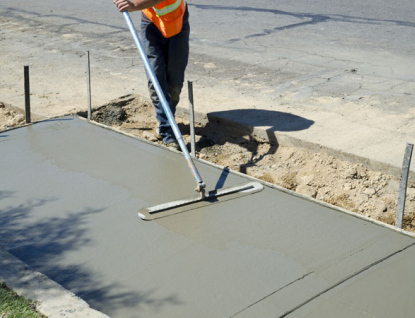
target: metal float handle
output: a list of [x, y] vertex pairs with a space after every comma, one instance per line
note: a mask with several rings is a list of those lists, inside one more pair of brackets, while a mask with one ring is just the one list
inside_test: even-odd
[[188, 150], [184, 142], [183, 137], [180, 131], [169, 106], [154, 72], [145, 52], [131, 19], [130, 14], [126, 11], [122, 12], [130, 31], [145, 67], [149, 77], [155, 89], [172, 129], [187, 162], [190, 169], [193, 174], [197, 184], [196, 191], [201, 193], [204, 198], [205, 189], [206, 185], [202, 180], [199, 173], [192, 160]]

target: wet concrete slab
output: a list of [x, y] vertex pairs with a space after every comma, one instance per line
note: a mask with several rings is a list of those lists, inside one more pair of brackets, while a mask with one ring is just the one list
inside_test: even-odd
[[410, 317], [414, 316], [413, 302], [414, 290], [414, 281], [411, 273], [414, 267], [415, 247], [411, 247], [385, 261], [380, 263], [350, 280], [308, 303], [287, 317], [337, 317], [341, 318], [352, 317]]
[[[0, 190], [0, 242], [8, 251], [87, 301], [92, 307], [114, 317], [279, 317], [287, 315], [319, 316], [319, 310], [340, 311], [345, 316], [353, 314], [352, 306], [331, 307], [327, 302], [348, 297], [353, 301], [353, 289], [360, 289], [359, 284], [370, 284], [375, 299], [377, 291], [373, 282], [398, 288], [400, 282], [384, 278], [395, 273], [393, 260], [399, 258], [402, 270], [399, 276], [409, 278], [405, 288], [409, 289], [415, 277], [409, 266], [415, 259], [413, 238], [317, 203], [267, 186], [261, 192], [231, 200], [205, 205], [193, 210], [152, 221], [143, 221], [137, 215], [138, 209], [187, 197], [194, 193], [195, 184], [182, 155], [92, 124], [75, 117], [64, 117], [1, 133], [0, 146], [1, 185]], [[232, 186], [249, 182], [247, 178], [201, 162], [195, 162], [209, 189]], [[404, 312], [414, 311], [415, 304], [406, 302]], [[386, 302], [379, 302], [379, 306], [389, 306]]]

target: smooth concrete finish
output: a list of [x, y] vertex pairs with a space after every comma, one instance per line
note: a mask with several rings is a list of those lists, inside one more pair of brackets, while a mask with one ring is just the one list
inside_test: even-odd
[[[382, 296], [385, 292], [373, 287], [375, 282], [394, 291], [401, 288], [401, 279], [385, 279], [400, 270], [399, 276], [407, 279], [402, 292], [407, 291], [413, 299], [414, 270], [409, 266], [415, 259], [413, 238], [297, 196], [265, 186], [264, 191], [232, 200], [221, 202], [153, 221], [143, 221], [136, 215], [139, 209], [168, 201], [187, 197], [193, 193], [194, 181], [181, 154], [173, 152], [95, 125], [74, 117], [64, 117], [1, 133], [0, 146], [1, 185], [0, 192], [0, 245], [38, 271], [45, 274], [87, 302], [93, 308], [113, 317], [278, 317], [289, 314], [318, 317], [320, 312], [339, 312], [339, 316], [353, 316], [353, 306], [330, 307], [330, 300], [357, 301], [352, 290], [366, 284], [373, 294], [369, 296], [361, 290], [359, 301], [376, 299], [376, 293]], [[195, 162], [209, 189], [232, 186], [248, 182], [247, 178], [199, 162]], [[386, 317], [391, 303], [379, 302], [375, 312], [371, 304], [367, 309], [377, 317]], [[415, 311], [415, 302], [402, 302], [396, 313]]]
[[408, 277], [407, 273], [413, 270], [414, 265], [413, 261], [415, 254], [415, 248], [411, 247], [395, 256], [373, 267], [369, 270], [355, 277], [346, 283], [337, 287], [331, 291], [316, 299], [287, 317], [337, 317], [341, 318], [352, 317], [358, 318], [362, 317], [414, 317], [414, 312], [412, 307], [413, 299], [414, 282], [412, 277]]

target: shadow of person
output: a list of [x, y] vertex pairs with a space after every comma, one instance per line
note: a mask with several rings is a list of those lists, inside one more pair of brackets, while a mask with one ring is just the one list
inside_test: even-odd
[[243, 126], [252, 127], [269, 127], [266, 131], [281, 132], [287, 132], [298, 131], [307, 129], [314, 124], [314, 121], [292, 114], [278, 111], [274, 111], [257, 109], [238, 109], [236, 110], [232, 110], [208, 113], [208, 118], [209, 120], [218, 118], [227, 120]]
[[[237, 109], [225, 111], [207, 113], [208, 123], [196, 128], [195, 133], [201, 137], [196, 144], [196, 149], [199, 153], [203, 148], [208, 148], [217, 145], [222, 146], [229, 142], [240, 146], [246, 149], [251, 155], [247, 162], [240, 166], [239, 171], [245, 173], [247, 168], [254, 165], [263, 159], [265, 156], [274, 154], [278, 151], [279, 144], [276, 133], [281, 132], [289, 132], [305, 130], [313, 125], [314, 121], [293, 114], [277, 111], [257, 109]], [[259, 154], [258, 149], [260, 143], [269, 145], [268, 151]]]

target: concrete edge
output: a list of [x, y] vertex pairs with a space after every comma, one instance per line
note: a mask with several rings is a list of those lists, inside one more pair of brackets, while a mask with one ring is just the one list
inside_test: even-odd
[[17, 258], [0, 246], [0, 281], [3, 281], [7, 286], [15, 291], [19, 295], [28, 298], [37, 302], [37, 310], [42, 314], [50, 318], [59, 317], [80, 317], [103, 318], [108, 318], [108, 316], [89, 307], [86, 302], [64, 288], [60, 285], [39, 272], [32, 270], [28, 265]]
[[[205, 125], [212, 120], [223, 125], [226, 129], [235, 133], [241, 133], [250, 135], [259, 142], [291, 147], [303, 148], [314, 153], [319, 152], [323, 152], [338, 159], [364, 165], [368, 168], [375, 171], [382, 171], [395, 177], [400, 178], [402, 173], [401, 167], [397, 167], [386, 163], [344, 152], [340, 150], [327, 147], [319, 144], [306, 141], [278, 132], [257, 127], [248, 126], [231, 120], [207, 113], [195, 112], [195, 121]], [[176, 111], [176, 115], [186, 118], [189, 116], [189, 109], [178, 107]], [[415, 185], [415, 170], [411, 170], [409, 174], [409, 183]], [[402, 162], [403, 160], [403, 153], [402, 155]]]
[[[5, 107], [20, 114], [25, 115], [25, 110], [24, 110], [19, 107], [14, 106], [10, 104], [3, 102], [1, 102]], [[32, 122], [33, 121], [37, 121], [45, 119], [47, 117], [38, 114], [31, 111], [30, 113]]]
[[[228, 170], [234, 174], [246, 178], [250, 180], [258, 182], [270, 188], [275, 189], [301, 199], [310, 201], [317, 204], [325, 207], [330, 208], [338, 212], [344, 213], [352, 216], [380, 226], [385, 227], [396, 232], [415, 238], [415, 233], [409, 232], [404, 230], [380, 221], [365, 216], [358, 213], [347, 210], [314, 198], [296, 192], [271, 183], [265, 181], [260, 179], [257, 179], [253, 177], [234, 170]], [[224, 169], [224, 167], [202, 159], [196, 159], [196, 160], [209, 165], [216, 167], [220, 169]]]
[[[388, 173], [398, 178], [401, 176], [401, 169], [387, 164], [350, 154], [346, 154], [338, 150], [331, 149], [320, 145], [307, 142], [288, 136], [281, 134], [281, 142], [277, 138], [280, 134], [273, 132], [279, 145], [299, 147], [315, 152], [321, 151], [340, 159], [363, 164], [371, 169]], [[306, 200], [309, 200], [318, 204], [353, 216], [406, 235], [415, 238], [415, 233], [409, 232], [391, 225], [336, 206], [327, 203], [284, 188], [233, 170], [229, 170], [233, 173], [261, 183], [267, 186]], [[269, 139], [269, 135], [266, 130], [253, 127], [246, 126], [230, 120], [195, 111], [195, 121], [205, 125], [210, 120], [215, 120], [220, 123], [226, 124], [227, 129], [237, 132], [249, 133], [260, 142], [266, 142], [271, 143]], [[22, 126], [14, 127], [3, 131], [3, 132], [19, 128], [41, 122], [67, 116], [73, 116], [95, 125], [124, 135], [158, 147], [169, 150], [174, 153], [181, 154], [168, 148], [113, 127], [91, 121], [82, 116], [82, 110], [76, 114], [71, 113], [52, 117], [41, 120]], [[178, 116], [189, 117], [189, 110], [184, 108], [178, 107], [176, 112]], [[224, 167], [218, 165], [202, 159], [191, 157], [193, 159], [224, 170]], [[409, 181], [415, 184], [415, 172], [410, 170]]]
[[[140, 141], [150, 145], [170, 151], [177, 154], [181, 154], [181, 152], [177, 151], [165, 146], [148, 140], [127, 132], [121, 129], [96, 122], [83, 117], [83, 115], [78, 113], [79, 114], [72, 115], [75, 117], [81, 120], [85, 121], [89, 123], [97, 126], [123, 135]], [[192, 159], [196, 159], [194, 158], [192, 157]]]
[[[12, 127], [2, 130], [0, 130], [0, 133], [2, 133], [29, 126], [37, 123], [64, 117], [67, 116], [74, 116], [74, 114], [70, 113], [67, 114], [57, 115], [56, 116], [48, 117], [43, 116], [39, 115], [35, 115], [35, 116], [30, 123], [25, 123], [25, 124]], [[12, 109], [12, 110], [16, 109], [17, 112], [20, 112], [24, 114], [24, 112], [20, 108], [3, 103], [6, 107]]]
[[[401, 178], [402, 168], [394, 166], [390, 164], [348, 153], [340, 150], [323, 146], [319, 144], [306, 141], [278, 132], [257, 127], [248, 126], [225, 118], [207, 113], [194, 111], [195, 121], [206, 125], [209, 121], [214, 121], [225, 126], [227, 130], [237, 133], [242, 133], [250, 135], [259, 142], [268, 143], [272, 145], [279, 145], [293, 147], [303, 148], [314, 153], [319, 152], [323, 152], [338, 159], [364, 165], [368, 168], [375, 171], [381, 171], [391, 175], [397, 178]], [[87, 111], [81, 111], [74, 113], [68, 113], [48, 118], [44, 116], [31, 112], [32, 123], [8, 129], [1, 131], [3, 132], [22, 127], [41, 121], [73, 115], [81, 118], [86, 117]], [[178, 106], [176, 112], [178, 116], [185, 118], [189, 117], [189, 109]], [[2, 102], [6, 107], [19, 113], [24, 114], [24, 110], [18, 107]], [[415, 170], [410, 170], [408, 183], [415, 185]], [[97, 110], [105, 105], [92, 108], [92, 111]], [[148, 98], [143, 97], [149, 103], [151, 103]], [[403, 154], [402, 159], [403, 162]]]
[[[195, 121], [205, 125], [210, 121], [214, 121], [225, 126], [227, 130], [237, 133], [242, 133], [250, 135], [259, 142], [268, 143], [272, 145], [279, 145], [293, 147], [303, 148], [314, 153], [319, 152], [323, 152], [338, 159], [364, 165], [368, 168], [375, 171], [381, 171], [391, 175], [397, 178], [401, 178], [402, 168], [394, 166], [390, 164], [348, 153], [340, 150], [323, 146], [319, 144], [306, 141], [278, 132], [257, 127], [248, 126], [241, 123], [206, 113], [194, 111]], [[10, 128], [0, 132], [4, 132], [29, 125], [38, 122], [50, 119], [58, 118], [72, 115], [81, 118], [86, 118], [87, 111], [80, 110], [76, 114], [72, 113], [57, 115], [53, 117], [49, 118], [31, 112], [32, 118], [32, 123]], [[178, 106], [176, 112], [177, 116], [185, 118], [189, 117], [189, 109]], [[410, 170], [408, 183], [415, 186], [415, 170]], [[24, 114], [24, 110], [18, 107], [2, 102], [8, 108], [17, 112]], [[92, 112], [104, 106], [103, 105], [92, 108]], [[151, 103], [149, 99], [142, 96], [149, 103]], [[137, 137], [132, 135], [132, 137]], [[403, 154], [402, 159], [403, 162]]]
[[[377, 225], [384, 227], [399, 233], [415, 238], [415, 233], [409, 232], [404, 230], [388, 224], [345, 209], [336, 206], [296, 192], [282, 187], [248, 175], [244, 174], [240, 172], [229, 169], [229, 172], [235, 175], [248, 179], [252, 181], [258, 182], [270, 188], [275, 189], [302, 199], [310, 201], [325, 207], [327, 207], [339, 212], [347, 214]], [[81, 116], [75, 116], [80, 119], [88, 122], [92, 124], [126, 136], [166, 150], [168, 150], [179, 155], [183, 153], [172, 150], [168, 148], [126, 132], [119, 129], [101, 124], [93, 121], [89, 121], [85, 118]], [[221, 170], [223, 170], [225, 167], [219, 165], [199, 158], [192, 157], [192, 160], [196, 161], [212, 166]]]

